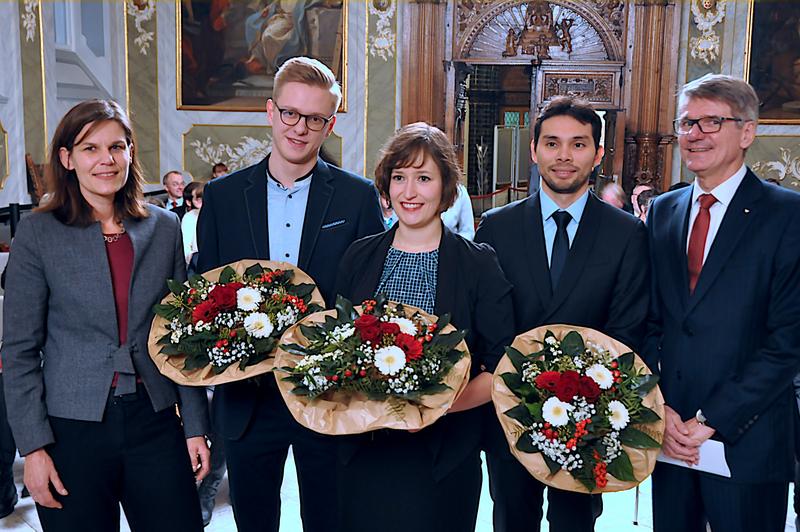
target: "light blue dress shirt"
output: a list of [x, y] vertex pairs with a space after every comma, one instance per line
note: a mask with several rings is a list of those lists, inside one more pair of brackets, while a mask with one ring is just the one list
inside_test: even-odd
[[552, 216], [555, 211], [564, 210], [570, 214], [572, 218], [567, 226], [567, 233], [569, 240], [570, 248], [573, 242], [584, 210], [588, 199], [588, 190], [566, 209], [561, 209], [550, 197], [545, 190], [540, 187], [540, 199], [543, 228], [547, 254], [548, 266], [550, 265], [554, 241], [557, 229], [557, 225]]
[[286, 262], [297, 265], [306, 209], [308, 200], [312, 176], [296, 181], [292, 188], [287, 188], [271, 177], [267, 170], [267, 190], [269, 250], [270, 260]]

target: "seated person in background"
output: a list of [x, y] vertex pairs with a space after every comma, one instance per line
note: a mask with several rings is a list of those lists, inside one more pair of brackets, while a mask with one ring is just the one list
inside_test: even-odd
[[639, 215], [641, 215], [641, 211], [639, 207], [638, 200], [639, 195], [644, 192], [648, 190], [653, 190], [653, 186], [646, 184], [639, 184], [634, 187], [631, 194], [630, 199], [631, 204], [632, 208], [632, 214], [641, 219], [644, 219]]
[[191, 182], [185, 188], [183, 194], [186, 212], [181, 221], [181, 227], [183, 239], [183, 246], [184, 254], [187, 264], [191, 262], [192, 255], [198, 251], [196, 233], [197, 222], [202, 204], [205, 184], [198, 182]]
[[167, 193], [166, 204], [167, 209], [171, 210], [177, 214], [181, 219], [185, 211], [183, 208], [183, 191], [185, 187], [185, 182], [183, 174], [180, 171], [174, 170], [166, 173], [163, 177], [162, 182]]
[[226, 164], [221, 162], [219, 162], [213, 165], [212, 170], [211, 179], [215, 179], [223, 176], [228, 174], [229, 172], [228, 168]]
[[609, 182], [602, 188], [600, 196], [603, 201], [613, 206], [624, 210], [625, 204], [625, 194], [622, 188], [617, 183]]
[[636, 200], [635, 209], [638, 213], [639, 219], [646, 223], [646, 220], [650, 205], [657, 195], [654, 189], [648, 188], [638, 194]]

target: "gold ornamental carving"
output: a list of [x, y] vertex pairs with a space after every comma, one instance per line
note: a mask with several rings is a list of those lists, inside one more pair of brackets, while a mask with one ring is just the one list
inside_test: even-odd
[[545, 73], [543, 100], [548, 100], [556, 96], [567, 95], [582, 98], [595, 103], [614, 103], [613, 92], [614, 75], [605, 73], [575, 75], [553, 74]]
[[710, 64], [718, 57], [720, 49], [720, 37], [713, 28], [724, 20], [726, 13], [726, 0], [691, 0], [691, 10], [696, 27], [701, 32], [700, 36], [691, 38], [689, 44], [691, 57], [702, 61], [706, 64]]
[[512, 57], [517, 56], [520, 49], [522, 54], [533, 56], [535, 60], [552, 59], [549, 50], [550, 46], [559, 46], [567, 53], [572, 53], [572, 38], [569, 31], [575, 19], [567, 18], [561, 19], [557, 25], [554, 21], [552, 9], [549, 3], [539, 0], [533, 0], [528, 3], [523, 27], [518, 29], [512, 27], [508, 29], [505, 49], [502, 54], [503, 57]]

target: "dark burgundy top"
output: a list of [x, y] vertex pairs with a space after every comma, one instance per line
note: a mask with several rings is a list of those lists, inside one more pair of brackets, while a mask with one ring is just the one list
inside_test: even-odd
[[[134, 253], [132, 241], [127, 233], [122, 233], [116, 241], [110, 242], [106, 241], [105, 245], [111, 274], [113, 291], [115, 303], [120, 346], [127, 341], [129, 289], [133, 265]], [[119, 377], [116, 372], [112, 381], [112, 387], [116, 386]]]

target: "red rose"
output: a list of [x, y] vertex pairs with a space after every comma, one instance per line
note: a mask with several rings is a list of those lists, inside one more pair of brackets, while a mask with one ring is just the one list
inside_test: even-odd
[[579, 394], [585, 397], [588, 402], [593, 403], [600, 397], [601, 391], [599, 387], [594, 380], [589, 377], [584, 376], [580, 378], [579, 389], [580, 389]]
[[205, 323], [210, 323], [217, 315], [219, 313], [219, 309], [213, 300], [208, 300], [201, 303], [193, 309], [192, 315], [193, 323], [197, 324], [200, 320]]
[[417, 340], [414, 336], [404, 333], [397, 333], [395, 340], [395, 345], [404, 351], [407, 360], [416, 360], [422, 357], [423, 348], [422, 343]]
[[226, 284], [218, 285], [213, 288], [209, 294], [209, 299], [215, 302], [220, 310], [227, 310], [235, 308], [237, 304], [237, 290], [242, 287], [242, 283], [228, 283]]
[[580, 382], [580, 376], [576, 371], [569, 370], [562, 373], [555, 390], [556, 395], [561, 401], [568, 402], [572, 401], [573, 397], [579, 394]]
[[380, 324], [380, 329], [382, 334], [387, 335], [385, 334], [397, 335], [400, 331], [400, 327], [396, 323], [386, 322], [381, 321]]
[[370, 342], [374, 344], [378, 343], [382, 335], [379, 319], [376, 316], [368, 314], [364, 314], [355, 320], [354, 325], [363, 341], [366, 342]]
[[537, 387], [553, 392], [556, 390], [556, 387], [560, 379], [560, 374], [555, 371], [547, 371], [542, 373], [535, 379], [535, 383]]

